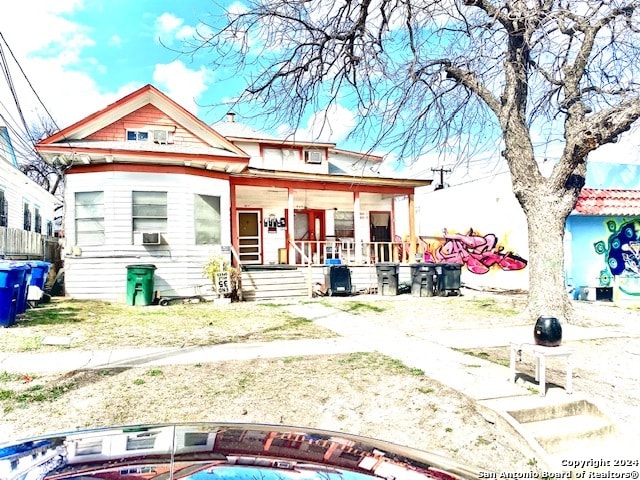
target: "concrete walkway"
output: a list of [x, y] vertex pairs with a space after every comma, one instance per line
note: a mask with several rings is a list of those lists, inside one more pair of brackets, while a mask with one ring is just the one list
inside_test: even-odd
[[[66, 351], [47, 353], [0, 353], [0, 371], [23, 373], [53, 373], [84, 369], [98, 369], [159, 366], [173, 364], [191, 364], [235, 360], [376, 351], [401, 361], [409, 367], [424, 371], [425, 375], [451, 388], [476, 401], [488, 420], [495, 423], [524, 399], [534, 408], [543, 408], [576, 399], [578, 395], [568, 395], [563, 388], [550, 388], [544, 398], [533, 394], [528, 388], [531, 384], [509, 382], [509, 368], [465, 354], [454, 349], [504, 346], [515, 340], [531, 341], [532, 327], [434, 331], [416, 331], [409, 334], [376, 324], [365, 318], [345, 313], [318, 303], [301, 303], [285, 307], [294, 315], [307, 318], [339, 335], [335, 338], [231, 344], [202, 347], [123, 349], [99, 351]], [[565, 325], [562, 338], [569, 340], [623, 336], [625, 332], [602, 328], [582, 328], [571, 325]], [[543, 457], [547, 454], [532, 444], [532, 453]], [[543, 461], [552, 467], [555, 460], [547, 456]], [[574, 458], [584, 458], [585, 451], [576, 451]], [[604, 450], [599, 449], [599, 456], [605, 455]], [[614, 453], [621, 454], [619, 448]]]

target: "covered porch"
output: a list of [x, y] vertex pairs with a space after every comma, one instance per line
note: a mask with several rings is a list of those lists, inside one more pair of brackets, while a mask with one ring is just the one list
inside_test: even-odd
[[363, 266], [384, 262], [412, 263], [421, 249], [415, 232], [414, 189], [420, 181], [384, 179], [384, 185], [377, 179], [355, 179], [351, 178], [312, 180], [248, 177], [234, 177], [231, 187], [231, 206], [234, 261], [237, 265], [265, 265], [318, 266], [336, 264]]

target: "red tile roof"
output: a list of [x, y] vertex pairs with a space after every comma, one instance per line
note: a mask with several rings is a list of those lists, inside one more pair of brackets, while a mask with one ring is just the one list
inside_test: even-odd
[[574, 212], [587, 215], [614, 215], [619, 216], [640, 215], [640, 190], [627, 190], [595, 189], [583, 188], [579, 196]]

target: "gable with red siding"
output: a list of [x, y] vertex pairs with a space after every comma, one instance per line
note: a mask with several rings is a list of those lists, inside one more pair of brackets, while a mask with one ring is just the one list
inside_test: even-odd
[[86, 140], [103, 141], [126, 141], [126, 130], [145, 129], [152, 127], [156, 127], [173, 131], [173, 143], [184, 145], [208, 145], [203, 140], [197, 137], [177, 123], [177, 122], [153, 105], [148, 104], [88, 136]]

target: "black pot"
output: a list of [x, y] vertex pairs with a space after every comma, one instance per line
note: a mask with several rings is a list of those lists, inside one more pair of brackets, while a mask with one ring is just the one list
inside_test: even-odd
[[562, 335], [562, 328], [558, 319], [554, 317], [544, 316], [540, 316], [537, 320], [534, 329], [534, 336], [535, 344], [543, 346], [553, 347], [561, 345]]

